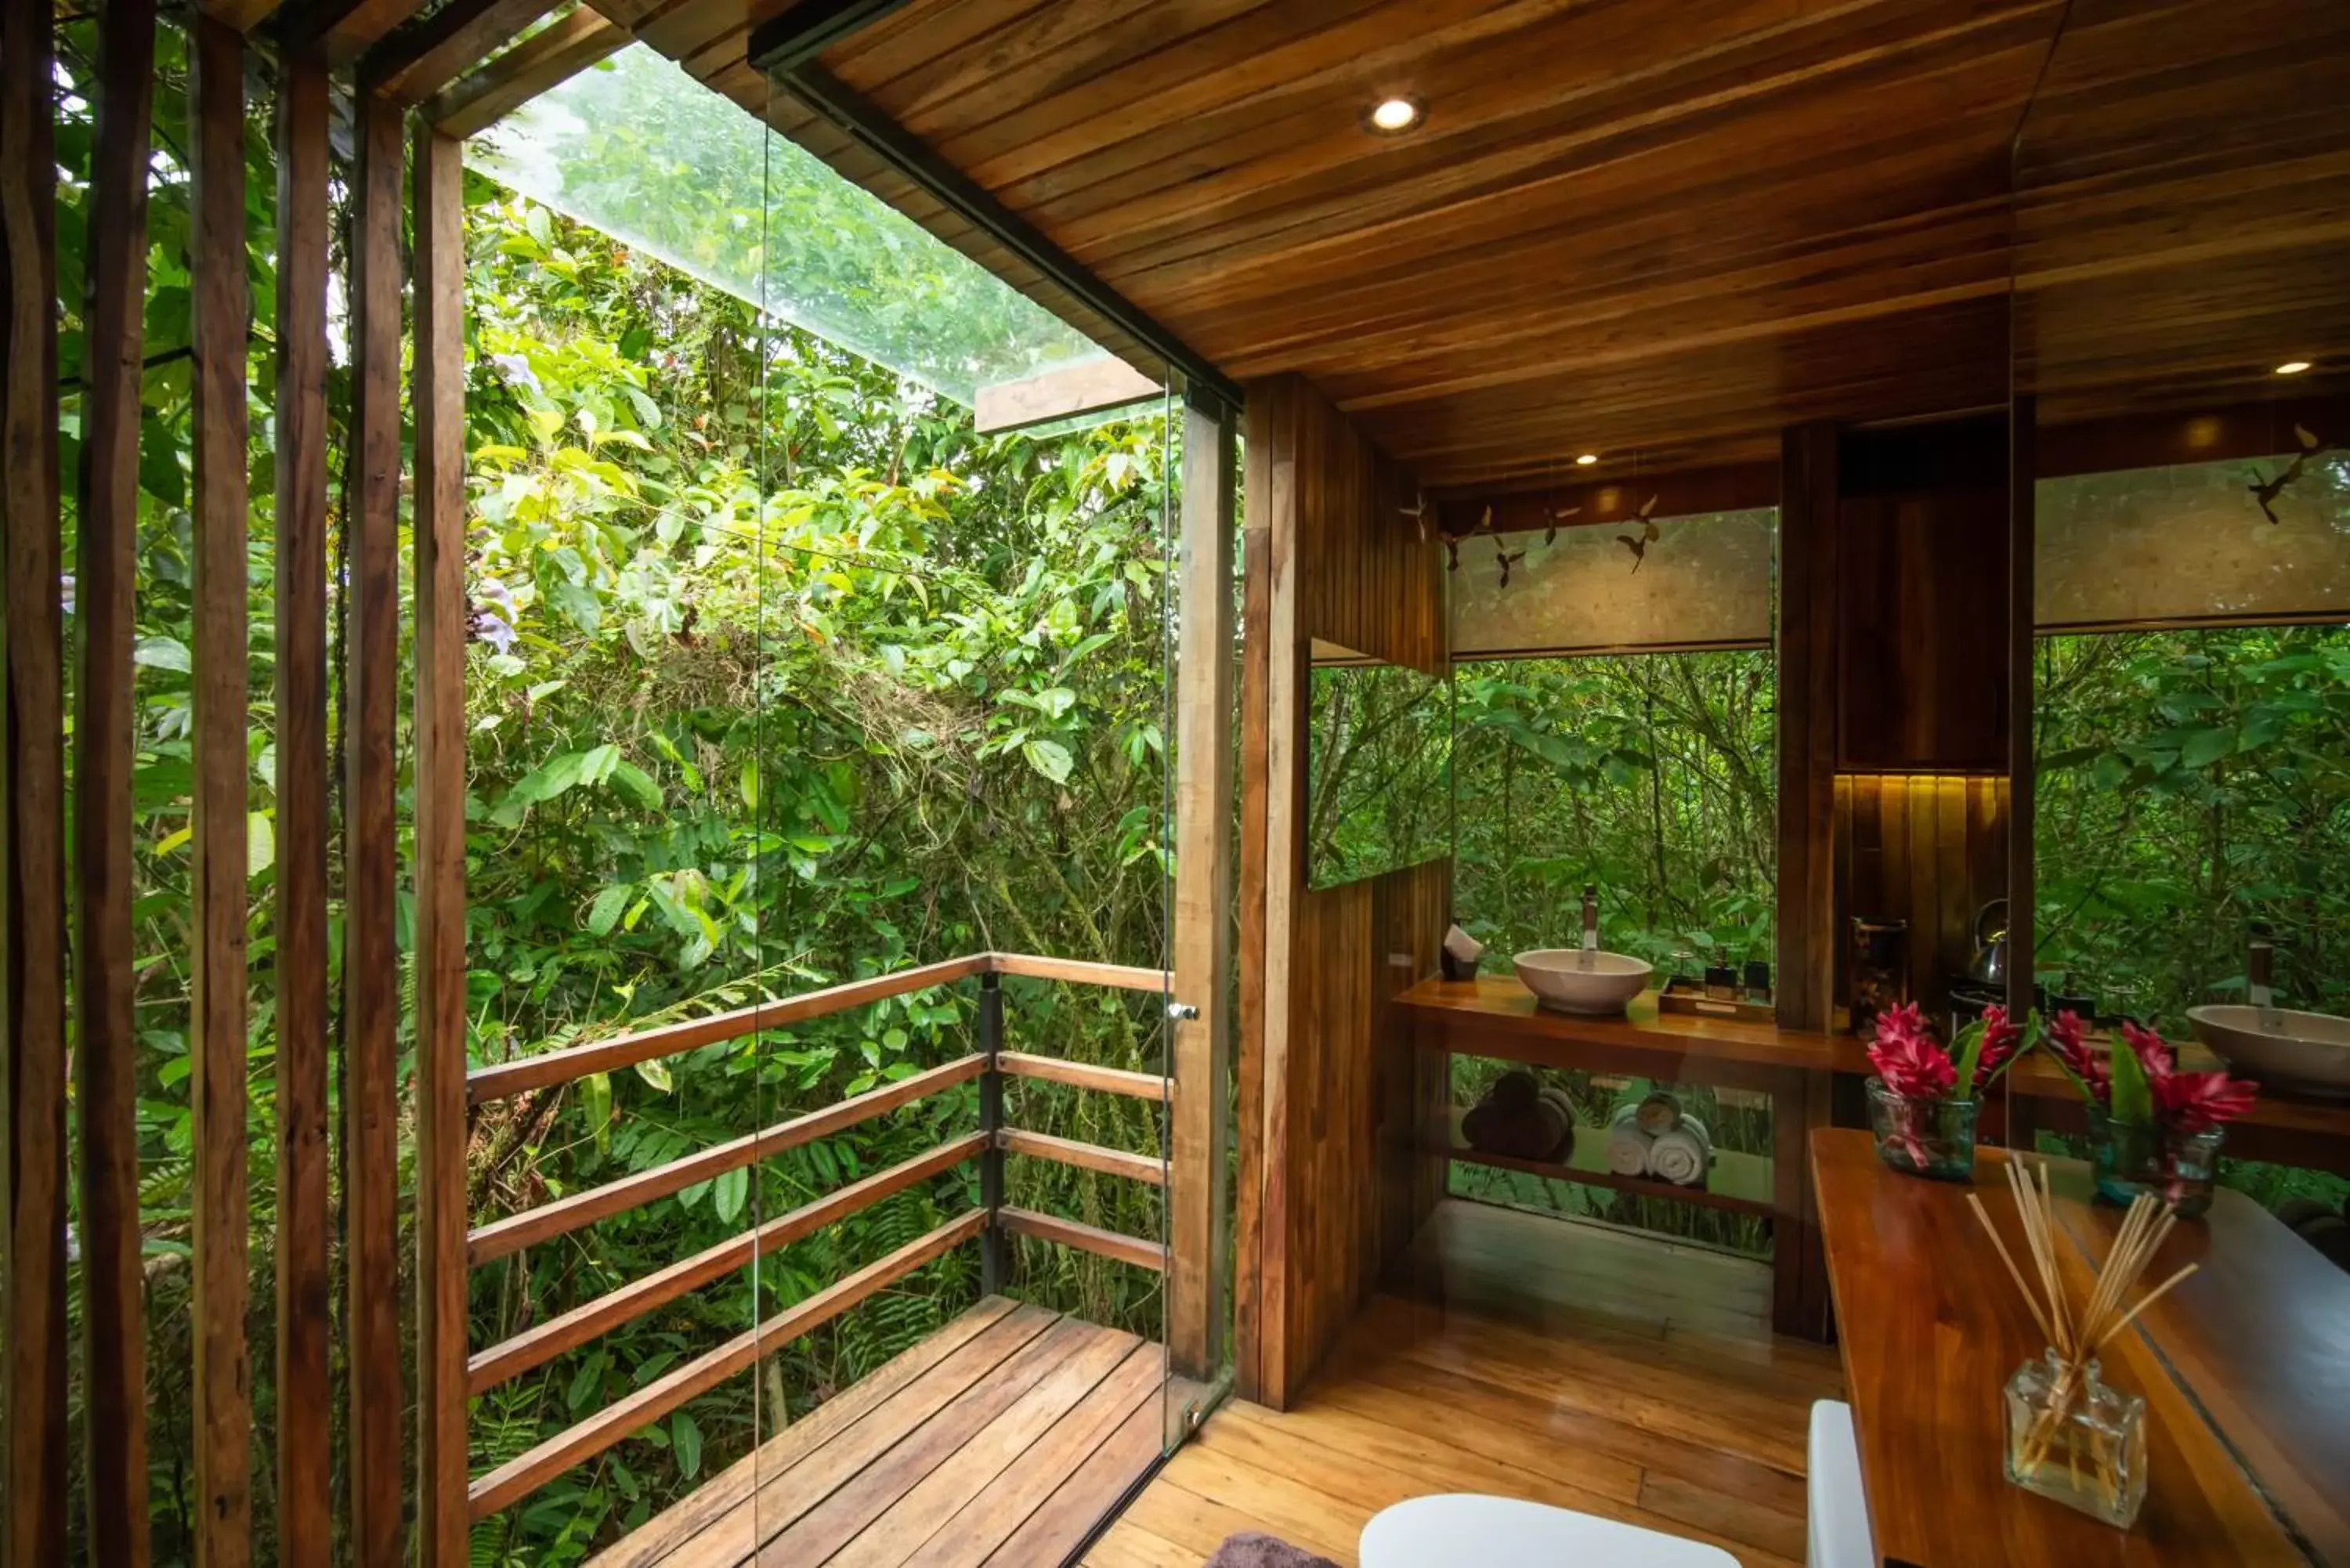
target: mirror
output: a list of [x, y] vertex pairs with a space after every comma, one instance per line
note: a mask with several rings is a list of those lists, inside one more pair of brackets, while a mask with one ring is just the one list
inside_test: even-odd
[[1444, 857], [1451, 850], [1451, 722], [1448, 683], [1425, 672], [1377, 660], [1318, 638], [1313, 641], [1309, 693], [1307, 881], [1310, 888], [1327, 888]]

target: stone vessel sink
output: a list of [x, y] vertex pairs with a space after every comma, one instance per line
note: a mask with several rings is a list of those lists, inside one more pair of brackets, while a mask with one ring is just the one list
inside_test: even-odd
[[2246, 1004], [2212, 1004], [2190, 1008], [2188, 1016], [2194, 1033], [2233, 1071], [2271, 1089], [2334, 1098], [2350, 1098], [2350, 1019], [2312, 1012], [2277, 1010], [2269, 1012], [2270, 1028], [2262, 1028], [2261, 1010]]
[[1653, 967], [1639, 959], [1602, 950], [1586, 954], [1579, 949], [1545, 949], [1520, 952], [1513, 959], [1516, 974], [1546, 1009], [1584, 1015], [1621, 1014], [1630, 1001], [1649, 984]]

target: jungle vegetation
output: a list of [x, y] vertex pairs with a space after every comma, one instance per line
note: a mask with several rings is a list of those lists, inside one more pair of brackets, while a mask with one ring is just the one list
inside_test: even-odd
[[[467, 182], [470, 1054], [484, 1064], [989, 946], [1153, 966], [1160, 961], [1166, 870], [1166, 543], [1173, 433], [1163, 417], [1049, 438], [977, 436], [961, 409], [481, 178]], [[2241, 936], [2255, 919], [2283, 940], [2294, 1001], [2341, 1006], [2349, 827], [2350, 642], [2341, 629], [2149, 634], [2045, 649], [2044, 962], [2163, 1011], [2230, 982]], [[1714, 653], [1463, 666], [1452, 686], [1458, 908], [1496, 953], [1571, 940], [1575, 891], [1603, 888], [1603, 940], [1657, 960], [1769, 952], [1773, 719], [1767, 654]], [[161, 38], [140, 455], [137, 926], [155, 1563], [186, 1563], [193, 1501], [188, 1411], [189, 202], [183, 51], [169, 26]], [[822, 1105], [968, 1049], [974, 999], [967, 985], [712, 1048], [494, 1107], [468, 1154], [476, 1224]], [[484, 1564], [571, 1563], [919, 1337], [974, 1297], [967, 1248], [484, 1524], [474, 1557]], [[474, 1272], [470, 1308], [477, 1347], [974, 1124], [969, 1096], [934, 1100]], [[251, 336], [249, 913], [252, 1344], [270, 1341], [274, 1162], [272, 306], [275, 176], [265, 90], [246, 132]], [[967, 1176], [918, 1188], [494, 1392], [473, 1420], [476, 1469], [489, 1467], [968, 1205]], [[62, 472], [75, 473], [94, 21], [63, 18], [57, 132]], [[1162, 1049], [1151, 997], [1007, 981], [1012, 1044], [1124, 1066], [1157, 1069]], [[1155, 1334], [1156, 1277], [1063, 1251], [1023, 1244], [1018, 1289], [1034, 1299]], [[1012, 1200], [1146, 1237], [1161, 1223], [1156, 1192], [1059, 1168], [1013, 1168]], [[1154, 1153], [1156, 1113], [1032, 1085], [1014, 1092], [1017, 1124]], [[255, 1357], [255, 1501], [271, 1547], [272, 1386]], [[331, 383], [336, 452], [350, 389], [341, 354]], [[1718, 1112], [1725, 1140], [1762, 1135]]]

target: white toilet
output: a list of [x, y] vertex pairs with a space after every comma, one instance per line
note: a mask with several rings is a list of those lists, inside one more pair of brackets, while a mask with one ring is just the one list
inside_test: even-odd
[[1819, 1400], [1812, 1407], [1807, 1454], [1807, 1568], [1873, 1568], [1877, 1562], [1860, 1467], [1856, 1429], [1850, 1407], [1841, 1401]]
[[1605, 1564], [1608, 1568], [1738, 1568], [1736, 1558], [1721, 1549], [1626, 1523], [1526, 1501], [1473, 1494], [1441, 1494], [1412, 1499], [1376, 1514], [1360, 1534], [1360, 1568], [1559, 1568], [1571, 1564]]

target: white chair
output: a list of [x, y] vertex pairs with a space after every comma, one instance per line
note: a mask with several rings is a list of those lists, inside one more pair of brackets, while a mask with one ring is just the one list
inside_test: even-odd
[[1877, 1561], [1873, 1543], [1851, 1407], [1841, 1401], [1819, 1400], [1812, 1406], [1807, 1454], [1807, 1568], [1875, 1568]]
[[1737, 1568], [1737, 1559], [1721, 1549], [1614, 1521], [1521, 1500], [1471, 1494], [1441, 1494], [1412, 1499], [1379, 1512], [1365, 1526], [1358, 1545], [1360, 1568]]

